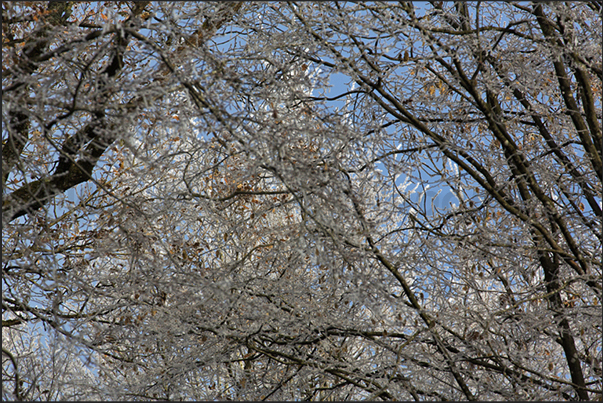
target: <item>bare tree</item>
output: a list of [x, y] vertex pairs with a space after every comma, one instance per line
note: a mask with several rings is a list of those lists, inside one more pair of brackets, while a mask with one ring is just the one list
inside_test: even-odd
[[411, 400], [585, 400], [601, 398], [601, 252], [602, 246], [601, 3], [335, 3], [3, 3], [3, 399], [56, 399]]

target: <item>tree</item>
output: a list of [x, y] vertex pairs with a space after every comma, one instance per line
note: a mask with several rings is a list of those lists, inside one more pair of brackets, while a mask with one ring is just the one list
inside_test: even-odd
[[3, 399], [193, 399], [572, 400], [601, 399], [601, 250], [602, 244], [601, 3], [203, 3], [121, 2], [109, 3], [4, 3], [3, 8]]

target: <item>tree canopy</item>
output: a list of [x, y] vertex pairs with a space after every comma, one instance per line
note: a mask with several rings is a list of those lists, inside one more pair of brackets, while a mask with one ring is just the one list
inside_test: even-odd
[[2, 2], [2, 398], [10, 400], [602, 400], [602, 394], [602, 62], [602, 1], [589, 2], [52, 2]]

